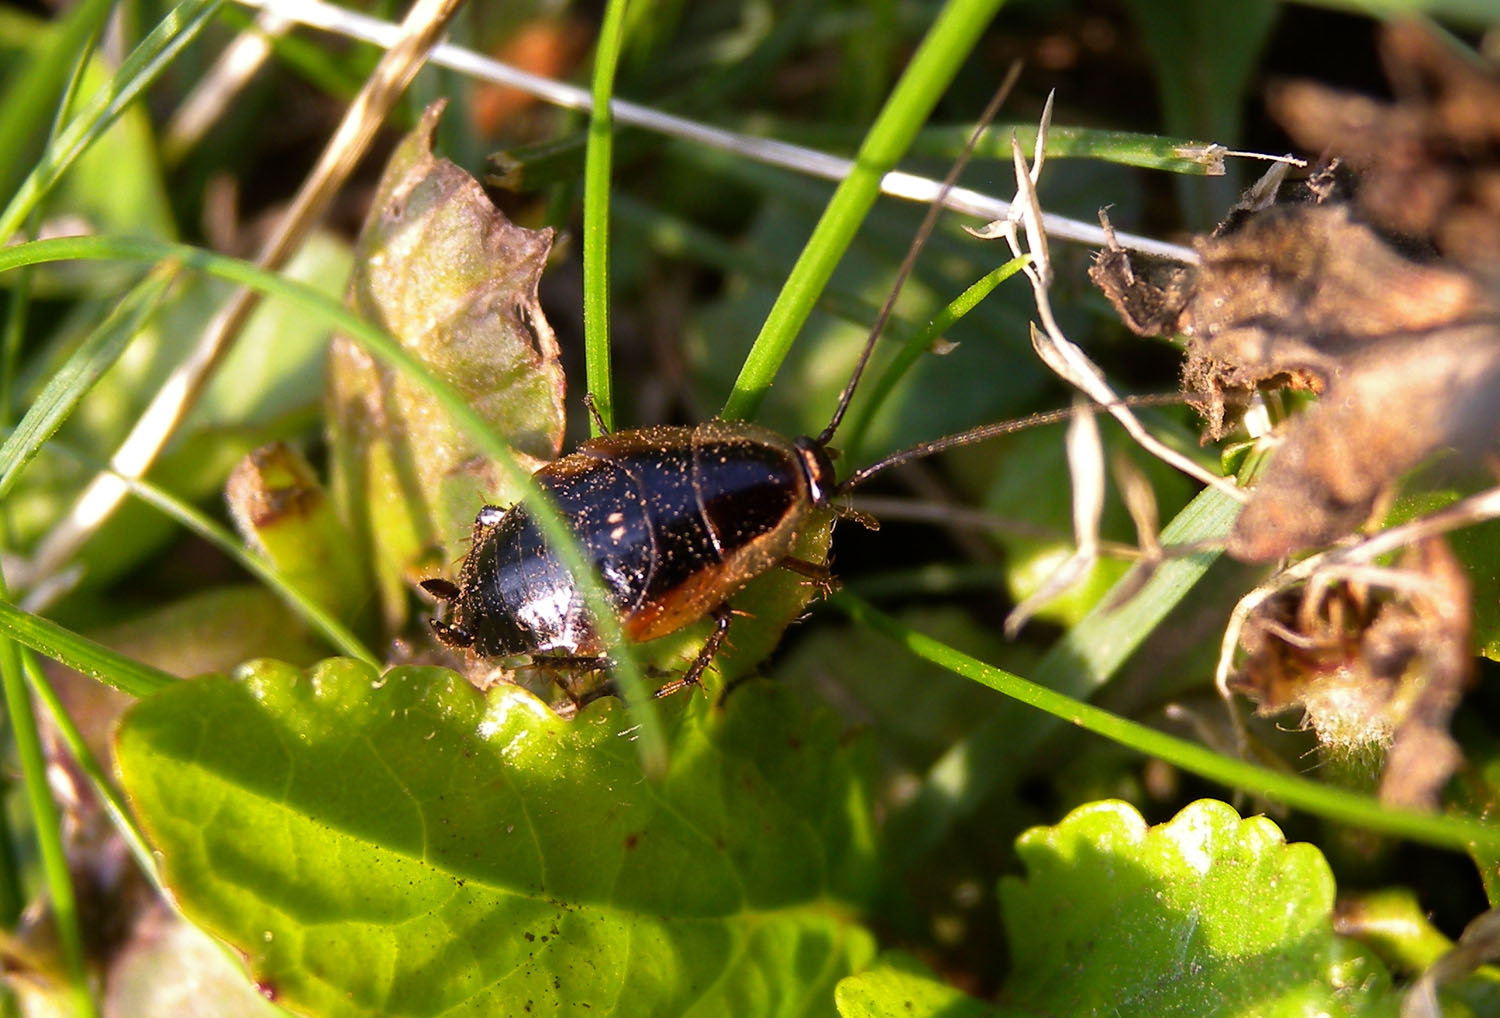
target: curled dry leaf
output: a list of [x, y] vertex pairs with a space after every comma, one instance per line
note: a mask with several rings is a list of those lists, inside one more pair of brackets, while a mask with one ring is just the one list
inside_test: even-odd
[[1446, 729], [1472, 673], [1468, 577], [1442, 538], [1433, 538], [1405, 550], [1397, 580], [1388, 591], [1377, 592], [1360, 583], [1341, 582], [1331, 587], [1315, 585], [1285, 590], [1264, 602], [1243, 628], [1240, 642], [1249, 656], [1234, 686], [1257, 701], [1264, 715], [1300, 707], [1328, 750], [1351, 752], [1374, 746], [1388, 751], [1379, 795], [1387, 804], [1435, 809], [1441, 789], [1463, 760], [1457, 745]]
[[1361, 177], [1355, 197], [1361, 216], [1380, 229], [1432, 248], [1445, 258], [1493, 279], [1500, 278], [1500, 68], [1483, 64], [1415, 21], [1388, 24], [1381, 37], [1381, 54], [1396, 99], [1386, 102], [1304, 81], [1280, 83], [1271, 87], [1267, 99], [1272, 113], [1298, 144], [1310, 151], [1330, 151], [1344, 159]]
[[1267, 561], [1338, 539], [1362, 525], [1398, 478], [1440, 448], [1453, 447], [1474, 457], [1491, 447], [1500, 429], [1493, 407], [1500, 392], [1500, 318], [1494, 294], [1470, 273], [1447, 265], [1419, 263], [1396, 251], [1340, 204], [1278, 205], [1247, 213], [1230, 230], [1198, 240], [1199, 266], [1149, 265], [1139, 269], [1117, 248], [1102, 252], [1090, 273], [1132, 329], [1143, 334], [1182, 333], [1189, 338], [1184, 377], [1217, 438], [1258, 387], [1290, 386], [1323, 394], [1320, 403], [1293, 420], [1229, 539], [1229, 551], [1244, 561]]
[[[513, 225], [494, 207], [472, 176], [450, 162], [433, 156], [429, 145], [443, 105], [435, 102], [391, 157], [359, 240], [349, 299], [356, 310], [389, 332], [450, 384], [508, 441], [523, 464], [533, 468], [558, 455], [563, 432], [563, 378], [556, 341], [537, 300], [537, 287], [552, 241], [552, 230], [530, 230]], [[445, 566], [465, 551], [475, 508], [486, 502], [510, 504], [519, 493], [506, 490], [500, 473], [417, 385], [379, 363], [354, 344], [340, 340], [332, 348], [328, 388], [334, 489], [341, 512], [372, 549], [385, 622], [394, 628], [406, 619], [408, 579], [423, 561]]]
[[1345, 536], [1367, 521], [1400, 476], [1443, 447], [1473, 460], [1494, 446], [1500, 423], [1493, 411], [1500, 389], [1500, 72], [1468, 62], [1422, 28], [1400, 23], [1386, 31], [1383, 53], [1399, 100], [1390, 105], [1304, 83], [1278, 85], [1269, 97], [1272, 110], [1298, 141], [1346, 162], [1354, 170], [1351, 204], [1333, 198], [1345, 182], [1325, 166], [1302, 184], [1293, 204], [1277, 204], [1280, 180], [1270, 173], [1211, 236], [1198, 239], [1199, 266], [1143, 262], [1137, 266], [1117, 247], [1101, 252], [1091, 273], [1129, 327], [1141, 334], [1181, 333], [1189, 339], [1184, 379], [1217, 438], [1257, 389], [1289, 386], [1320, 393], [1321, 402], [1292, 421], [1233, 532], [1228, 551], [1244, 561], [1268, 561]]

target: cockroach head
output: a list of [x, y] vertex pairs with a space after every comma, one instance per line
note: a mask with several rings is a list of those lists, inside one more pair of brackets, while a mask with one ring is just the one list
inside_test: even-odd
[[836, 454], [815, 439], [806, 436], [795, 439], [794, 445], [800, 455], [810, 499], [818, 507], [826, 506], [838, 491], [839, 486], [832, 460]]

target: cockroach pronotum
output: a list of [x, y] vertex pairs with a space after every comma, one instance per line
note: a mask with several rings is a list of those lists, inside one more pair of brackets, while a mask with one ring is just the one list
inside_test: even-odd
[[[695, 426], [659, 426], [600, 434], [532, 475], [568, 525], [600, 579], [627, 641], [640, 642], [664, 636], [711, 614], [717, 623], [687, 671], [658, 690], [658, 696], [697, 682], [725, 639], [732, 617], [726, 603], [753, 578], [780, 566], [827, 584], [827, 566], [796, 559], [790, 552], [813, 512], [826, 508], [874, 523], [835, 501], [876, 474], [910, 460], [1035, 424], [1037, 419], [982, 426], [895, 453], [838, 481], [828, 451], [897, 293], [892, 290], [827, 426], [818, 436], [791, 439], [753, 423], [715, 419]], [[472, 545], [455, 582], [438, 578], [422, 581], [423, 589], [451, 606], [447, 620], [430, 620], [441, 643], [492, 658], [526, 655], [555, 668], [595, 670], [607, 666], [607, 654], [572, 574], [547, 543], [524, 503], [508, 508], [483, 506], [475, 519]], [[898, 290], [968, 152], [957, 161], [915, 240], [895, 285]]]

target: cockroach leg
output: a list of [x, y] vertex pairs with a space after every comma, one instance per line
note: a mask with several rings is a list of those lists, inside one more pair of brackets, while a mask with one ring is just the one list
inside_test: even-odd
[[[617, 695], [617, 690], [612, 680], [598, 682], [578, 693], [575, 677], [581, 674], [607, 672], [615, 666], [615, 661], [606, 655], [537, 655], [531, 661], [529, 667], [544, 673], [556, 684], [566, 698], [563, 702], [571, 706], [571, 717], [595, 700], [607, 696]], [[554, 711], [561, 704], [554, 704]]]
[[679, 678], [665, 684], [652, 695], [658, 699], [671, 695], [688, 686], [701, 686], [700, 679], [702, 674], [725, 641], [734, 613], [723, 604], [712, 611], [715, 621], [715, 628], [705, 641], [692, 664]]
[[776, 563], [781, 567], [805, 577], [822, 592], [825, 599], [839, 589], [840, 584], [827, 565], [788, 556]]
[[846, 502], [835, 502], [830, 505], [838, 518], [851, 520], [867, 530], [874, 532], [880, 529], [879, 520], [871, 514], [856, 508]]

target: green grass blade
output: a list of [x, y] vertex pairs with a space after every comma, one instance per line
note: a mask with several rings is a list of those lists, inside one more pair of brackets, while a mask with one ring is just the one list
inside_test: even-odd
[[[99, 33], [112, 7], [112, 0], [88, 0], [73, 8], [54, 28], [48, 45], [36, 53], [35, 58], [16, 70], [5, 82], [4, 98], [0, 102], [0, 152], [11, 153], [26, 152], [58, 107], [58, 100], [79, 63], [78, 56], [89, 51], [88, 41]], [[0, 171], [0, 192], [8, 191], [15, 179], [10, 168]]]
[[954, 75], [1003, 0], [949, 0], [926, 35], [859, 149], [855, 169], [837, 188], [771, 310], [741, 370], [722, 414], [730, 420], [754, 415], [787, 352], [879, 192], [880, 181], [905, 152]]
[[29, 652], [22, 655], [25, 672], [32, 689], [47, 711], [77, 765], [88, 779], [139, 868], [156, 887], [160, 888], [155, 858], [133, 818], [121, 794], [106, 771], [92, 751], [54, 688], [33, 655]]
[[[1047, 159], [1084, 159], [1188, 175], [1221, 175], [1225, 174], [1225, 148], [1206, 141], [1138, 132], [1053, 124], [1049, 126], [1045, 154]], [[821, 150], [836, 150], [853, 144], [851, 130], [835, 124], [813, 125], [787, 120], [757, 118], [753, 126], [756, 134]], [[1038, 123], [996, 121], [974, 147], [974, 161], [998, 160], [1008, 164], [1011, 159], [1010, 138], [1013, 133], [1026, 153], [1034, 151]], [[972, 125], [932, 125], [919, 132], [910, 149], [910, 155], [950, 161], [959, 155], [972, 132]]]
[[[379, 359], [402, 372], [422, 388], [471, 436], [484, 454], [494, 459], [517, 488], [527, 493], [528, 504], [549, 543], [575, 577], [605, 644], [613, 649], [617, 680], [623, 688], [645, 689], [644, 679], [607, 601], [600, 580], [582, 554], [577, 541], [555, 509], [510, 452], [455, 389], [436, 376], [381, 329], [365, 321], [337, 301], [300, 282], [271, 273], [247, 262], [186, 245], [146, 239], [109, 237], [70, 237], [38, 241], [0, 249], [0, 272], [26, 265], [65, 260], [108, 260], [157, 262], [170, 259], [271, 296], [293, 301], [295, 305], [335, 327]], [[655, 703], [649, 698], [636, 698], [628, 703], [640, 726], [636, 741], [647, 771], [654, 774], [664, 773], [665, 742]]]
[[6, 711], [11, 722], [14, 741], [35, 833], [48, 897], [69, 982], [67, 996], [73, 1014], [85, 1018], [98, 1015], [90, 990], [77, 902], [62, 841], [60, 813], [47, 780], [47, 763], [24, 675], [19, 649], [9, 640], [0, 641], [0, 679]]
[[1475, 846], [1500, 847], [1500, 828], [1463, 818], [1386, 808], [1373, 798], [1226, 757], [1199, 744], [1160, 732], [980, 661], [920, 633], [847, 594], [837, 594], [833, 601], [854, 619], [891, 638], [916, 655], [1002, 693], [1035, 710], [1040, 710], [1117, 743], [1247, 794], [1269, 798], [1339, 823], [1464, 853]]
[[147, 696], [177, 681], [175, 677], [161, 670], [145, 665], [42, 617], [24, 611], [7, 600], [0, 600], [0, 633], [76, 671], [137, 698]]
[[[1003, 703], [985, 722], [947, 750], [929, 770], [919, 791], [888, 823], [892, 845], [905, 854], [900, 862], [910, 862], [939, 842], [958, 820], [973, 810], [994, 788], [994, 783], [1015, 770], [1057, 726], [1049, 719], [1040, 719], [1022, 703]], [[1103, 685], [1204, 575], [1222, 552], [1207, 550], [1163, 562], [1135, 597], [1111, 611], [1108, 596], [1064, 636], [1039, 663], [1033, 680], [1059, 694], [1084, 700]], [[1162, 532], [1161, 541], [1167, 546], [1223, 539], [1238, 514], [1239, 504], [1211, 488], [1200, 493]], [[1130, 572], [1119, 583], [1133, 583]]]
[[0, 238], [11, 237], [62, 175], [84, 151], [116, 121], [210, 20], [221, 0], [183, 0], [147, 36], [126, 59], [107, 87], [101, 89], [61, 131], [0, 214]]
[[94, 385], [117, 360], [165, 296], [179, 268], [173, 262], [166, 262], [159, 265], [114, 307], [104, 321], [91, 332], [50, 379], [0, 448], [0, 498], [4, 498], [25, 467]]
[[[596, 49], [592, 89], [592, 109], [587, 132], [583, 226], [584, 324], [587, 386], [605, 430], [615, 429], [609, 332], [609, 215], [614, 125], [611, 107], [613, 84], [625, 33], [626, 0], [609, 0]], [[599, 423], [590, 421], [591, 434], [599, 434]]]
[[217, 547], [267, 586], [341, 654], [361, 660], [379, 669], [383, 664], [342, 622], [288, 581], [261, 557], [248, 550], [234, 534], [191, 506], [162, 489], [142, 480], [115, 475], [130, 488], [134, 495]]

